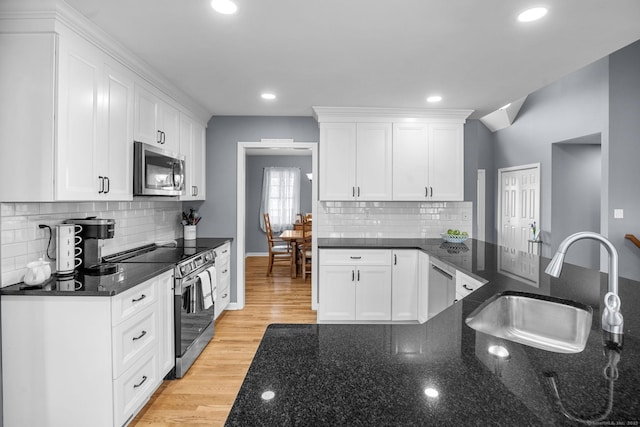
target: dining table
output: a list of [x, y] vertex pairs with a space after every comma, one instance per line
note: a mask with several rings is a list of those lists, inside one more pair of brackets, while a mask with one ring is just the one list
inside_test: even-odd
[[288, 242], [292, 246], [293, 254], [291, 258], [291, 277], [296, 279], [297, 275], [297, 247], [298, 243], [302, 241], [306, 237], [310, 236], [312, 233], [312, 231], [307, 231], [303, 234], [303, 230], [284, 230], [279, 237], [284, 241]]

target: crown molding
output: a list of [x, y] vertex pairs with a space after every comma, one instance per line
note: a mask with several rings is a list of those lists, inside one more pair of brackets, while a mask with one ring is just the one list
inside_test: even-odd
[[410, 122], [427, 123], [436, 121], [440, 122], [464, 123], [473, 110], [459, 109], [418, 109], [396, 108], [362, 107], [329, 107], [313, 106], [313, 116], [319, 123], [326, 122]]

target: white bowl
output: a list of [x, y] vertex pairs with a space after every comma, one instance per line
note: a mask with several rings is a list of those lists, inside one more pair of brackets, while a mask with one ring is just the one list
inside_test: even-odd
[[455, 235], [445, 233], [441, 233], [441, 238], [447, 242], [454, 243], [461, 243], [467, 240], [469, 236]]

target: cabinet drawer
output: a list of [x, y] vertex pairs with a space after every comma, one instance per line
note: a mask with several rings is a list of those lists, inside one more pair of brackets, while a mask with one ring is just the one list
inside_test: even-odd
[[111, 298], [112, 300], [112, 322], [113, 326], [131, 317], [150, 306], [155, 306], [157, 299], [158, 299], [156, 285], [157, 281], [152, 279]]
[[217, 263], [219, 259], [221, 262], [228, 261], [230, 258], [230, 243], [228, 242], [224, 244], [215, 249], [214, 248], [214, 252], [216, 257], [216, 261]]
[[156, 355], [156, 349], [148, 352], [141, 358], [128, 370], [119, 378], [114, 381], [114, 404], [113, 408], [114, 412], [115, 425], [121, 426], [125, 424], [147, 401], [160, 383], [160, 379], [158, 375], [158, 361]]
[[458, 300], [465, 297], [485, 284], [487, 282], [482, 282], [467, 275], [459, 271], [456, 271], [456, 297]]
[[326, 249], [324, 250], [320, 250], [320, 265], [326, 265], [391, 265], [391, 250], [350, 250]]
[[141, 354], [156, 346], [158, 341], [158, 319], [156, 307], [151, 307], [113, 328], [112, 332], [113, 336], [113, 378], [116, 379], [137, 361]]

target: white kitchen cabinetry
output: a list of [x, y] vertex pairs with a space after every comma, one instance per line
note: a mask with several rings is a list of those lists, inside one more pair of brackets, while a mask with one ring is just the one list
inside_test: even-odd
[[321, 123], [320, 128], [320, 200], [363, 200], [391, 200], [391, 190], [392, 164], [391, 160], [392, 146], [392, 128], [390, 123]]
[[113, 297], [89, 296], [2, 296], [2, 364], [9, 369], [3, 369], [3, 405], [5, 425], [72, 426], [86, 426], [89, 419], [92, 426], [122, 426], [132, 419], [160, 384], [173, 365], [168, 366], [164, 349], [174, 346], [172, 328], [167, 334], [167, 297], [172, 298], [171, 284], [174, 274], [169, 271]]
[[206, 200], [205, 153], [205, 127], [200, 124], [182, 112], [180, 115], [180, 153], [186, 157], [185, 195], [180, 196], [180, 200]]
[[156, 91], [150, 88], [146, 88], [139, 84], [135, 84], [134, 140], [157, 146], [175, 153], [180, 153], [180, 116], [178, 108]]
[[393, 257], [392, 274], [392, 321], [415, 321], [418, 317], [418, 287], [419, 283], [418, 276], [418, 251], [414, 249], [399, 250], [393, 250], [392, 257]]
[[429, 318], [428, 314], [429, 302], [429, 285], [430, 263], [430, 256], [424, 252], [419, 251], [418, 260], [418, 321], [422, 323], [426, 322]]
[[337, 250], [329, 249], [320, 251], [319, 256], [320, 263], [319, 268], [319, 300], [318, 321], [391, 321], [391, 250]]
[[454, 124], [399, 123], [394, 123], [393, 130], [393, 200], [422, 201], [460, 201], [464, 199], [464, 152], [463, 129], [462, 125]]
[[471, 277], [468, 275], [458, 270], [456, 272], [456, 301], [460, 300], [487, 283]]
[[214, 249], [216, 273], [216, 294], [214, 312], [214, 320], [217, 319], [222, 312], [230, 304], [230, 242], [226, 242], [226, 243]]

